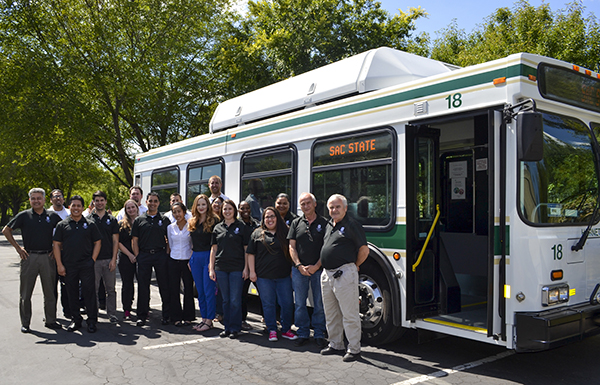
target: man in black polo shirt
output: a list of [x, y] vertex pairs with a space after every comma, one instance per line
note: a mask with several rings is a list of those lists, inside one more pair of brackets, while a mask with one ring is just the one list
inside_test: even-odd
[[[21, 322], [21, 332], [26, 333], [30, 332], [30, 325], [32, 313], [31, 304], [31, 299], [38, 274], [40, 277], [44, 298], [45, 326], [52, 329], [61, 329], [61, 325], [56, 322], [56, 298], [54, 294], [56, 269], [52, 257], [52, 233], [54, 228], [61, 219], [56, 213], [49, 213], [44, 209], [45, 197], [45, 191], [40, 188], [34, 188], [29, 191], [30, 209], [20, 212], [3, 228], [2, 232], [11, 245], [15, 248], [20, 257], [20, 296], [19, 307]], [[24, 247], [20, 246], [15, 240], [12, 233], [17, 228], [21, 228]]]
[[167, 243], [167, 228], [170, 223], [169, 219], [158, 212], [158, 208], [160, 203], [158, 193], [150, 192], [147, 196], [148, 211], [136, 218], [132, 226], [132, 248], [138, 264], [138, 286], [137, 325], [142, 327], [146, 324], [149, 312], [151, 275], [154, 268], [162, 303], [162, 325], [169, 324], [169, 309], [168, 272], [168, 256], [166, 251]]
[[95, 285], [95, 274], [94, 265], [101, 248], [101, 234], [94, 222], [85, 218], [82, 214], [85, 207], [83, 197], [76, 195], [71, 198], [71, 215], [57, 224], [54, 236], [54, 254], [56, 261], [58, 274], [65, 277], [66, 284], [72, 317], [72, 321], [66, 330], [73, 331], [82, 327], [82, 317], [79, 310], [79, 282], [81, 282], [81, 292], [84, 299], [87, 313], [87, 332], [94, 333], [97, 329], [97, 303]]
[[359, 311], [358, 268], [367, 258], [369, 253], [365, 233], [361, 225], [347, 215], [347, 200], [343, 195], [335, 194], [328, 199], [327, 205], [331, 219], [327, 226], [321, 256], [321, 263], [324, 269], [321, 280], [323, 301], [329, 340], [329, 346], [322, 350], [321, 354], [325, 355], [336, 354], [344, 350], [344, 333], [349, 343], [342, 361], [348, 362], [357, 360], [360, 356], [361, 322]]
[[[292, 283], [294, 291], [295, 305], [295, 324], [298, 328], [296, 346], [302, 346], [309, 341], [311, 322], [314, 329], [314, 335], [315, 341], [320, 348], [324, 348], [326, 344], [325, 335], [325, 317], [323, 308], [320, 281], [322, 271], [320, 259], [320, 254], [327, 223], [326, 219], [316, 213], [316, 199], [312, 193], [301, 193], [299, 202], [303, 215], [292, 220], [288, 234], [290, 254], [295, 268], [292, 272]], [[309, 317], [308, 310], [306, 303], [310, 287], [312, 289], [313, 299], [313, 308], [312, 321]]]
[[97, 293], [102, 279], [104, 283], [104, 289], [106, 293], [106, 308], [107, 314], [111, 323], [115, 323], [118, 321], [116, 315], [116, 270], [120, 228], [115, 218], [110, 214], [106, 212], [107, 197], [105, 193], [99, 190], [94, 193], [92, 197], [94, 203], [95, 211], [86, 218], [95, 223], [100, 231], [102, 239], [101, 249], [95, 264], [95, 289]]

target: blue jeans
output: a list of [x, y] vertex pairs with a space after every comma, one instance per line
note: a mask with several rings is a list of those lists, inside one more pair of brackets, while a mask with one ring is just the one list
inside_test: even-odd
[[203, 251], [201, 252], [193, 252], [189, 262], [191, 271], [198, 293], [198, 300], [201, 316], [203, 319], [207, 319], [212, 321], [215, 317], [215, 301], [216, 283], [210, 279], [208, 269], [210, 253], [209, 251]]
[[217, 280], [222, 297], [223, 303], [223, 322], [226, 331], [235, 332], [241, 332], [242, 314], [242, 308], [241, 304], [242, 298], [242, 293], [244, 282], [241, 271], [228, 272], [222, 271], [216, 271]]
[[323, 308], [321, 286], [321, 277], [322, 269], [318, 270], [315, 274], [308, 276], [302, 275], [298, 269], [292, 269], [292, 282], [295, 298], [295, 325], [299, 328], [297, 333], [299, 338], [309, 338], [311, 321], [309, 317], [307, 306], [307, 300], [309, 289], [309, 285], [312, 290], [313, 308], [312, 321], [312, 325], [314, 329], [314, 338], [324, 338], [325, 326], [325, 317]]
[[293, 299], [291, 277], [288, 276], [284, 278], [274, 279], [258, 278], [256, 283], [258, 287], [263, 308], [263, 314], [268, 331], [277, 331], [276, 309], [276, 305], [279, 304], [281, 308], [281, 317], [282, 331], [285, 332], [291, 329], [293, 314]]

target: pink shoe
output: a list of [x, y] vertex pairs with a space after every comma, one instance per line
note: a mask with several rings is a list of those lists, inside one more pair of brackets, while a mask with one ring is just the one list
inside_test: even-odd
[[278, 341], [277, 332], [275, 331], [270, 331], [269, 334], [269, 341], [275, 342], [273, 341]]
[[287, 339], [290, 340], [295, 340], [299, 337], [293, 333], [291, 329], [284, 333], [282, 333], [282, 337]]

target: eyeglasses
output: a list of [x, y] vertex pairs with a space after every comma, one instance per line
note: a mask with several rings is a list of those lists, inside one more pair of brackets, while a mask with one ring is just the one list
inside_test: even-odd
[[266, 218], [264, 219], [276, 219], [276, 216], [274, 215], [268, 215], [264, 217]]

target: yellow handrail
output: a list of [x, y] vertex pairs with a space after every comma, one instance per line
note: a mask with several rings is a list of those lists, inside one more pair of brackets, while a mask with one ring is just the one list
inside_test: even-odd
[[412, 271], [414, 272], [416, 271], [416, 267], [420, 264], [421, 261], [427, 246], [432, 235], [435, 227], [439, 218], [440, 214], [439, 204], [437, 204], [436, 207], [437, 214], [433, 222], [430, 230], [424, 244], [419, 256], [418, 260], [412, 266]]

